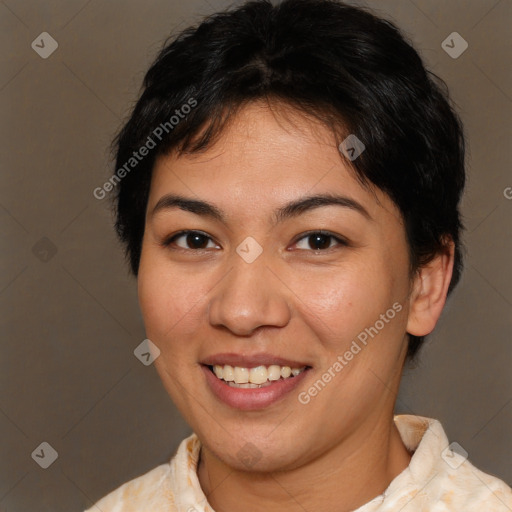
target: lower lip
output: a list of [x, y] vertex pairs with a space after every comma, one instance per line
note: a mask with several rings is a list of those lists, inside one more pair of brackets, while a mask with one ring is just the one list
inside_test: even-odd
[[203, 372], [205, 373], [206, 380], [210, 388], [217, 398], [226, 404], [234, 408], [242, 410], [255, 410], [265, 408], [278, 401], [298, 387], [308, 372], [308, 368], [295, 377], [273, 381], [270, 385], [260, 388], [240, 388], [232, 387], [220, 379], [215, 376], [208, 366], [202, 365]]

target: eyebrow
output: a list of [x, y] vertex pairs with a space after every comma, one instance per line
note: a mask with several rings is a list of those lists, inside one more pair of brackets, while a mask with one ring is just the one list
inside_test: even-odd
[[[290, 202], [281, 207], [277, 208], [274, 212], [274, 223], [276, 224], [290, 218], [296, 217], [306, 212], [322, 207], [335, 205], [350, 209], [359, 213], [369, 220], [373, 220], [367, 210], [358, 202], [348, 197], [339, 195], [329, 194], [319, 194], [315, 195], [310, 195]], [[161, 211], [176, 208], [193, 213], [200, 216], [208, 217], [226, 224], [226, 217], [223, 211], [213, 204], [202, 200], [193, 199], [177, 194], [166, 194], [160, 198], [150, 214], [152, 216]]]

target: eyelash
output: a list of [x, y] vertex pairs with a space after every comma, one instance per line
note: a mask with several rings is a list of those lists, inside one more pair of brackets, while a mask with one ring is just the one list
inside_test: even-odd
[[[294, 243], [295, 244], [304, 239], [306, 239], [314, 235], [320, 235], [328, 237], [336, 241], [341, 246], [349, 246], [348, 241], [327, 231], [321, 230], [314, 231], [310, 231], [302, 234]], [[208, 239], [214, 241], [211, 237], [205, 233], [197, 230], [183, 230], [163, 240], [162, 246], [166, 248], [170, 248], [171, 244], [180, 237], [192, 234], [198, 234]], [[321, 252], [325, 253], [336, 247], [329, 247], [325, 249], [300, 249], [298, 250], [312, 252], [317, 254]], [[197, 252], [209, 250], [208, 248], [198, 249], [186, 249], [182, 247], [172, 248], [172, 250], [190, 251]]]

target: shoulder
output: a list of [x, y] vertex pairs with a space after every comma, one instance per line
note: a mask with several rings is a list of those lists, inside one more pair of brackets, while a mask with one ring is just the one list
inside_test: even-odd
[[167, 463], [159, 466], [140, 476], [125, 483], [101, 499], [85, 512], [96, 512], [100, 510], [103, 512], [139, 512], [142, 510], [150, 510], [156, 512], [161, 511], [172, 512], [174, 509], [174, 500], [172, 492], [170, 488], [169, 477], [170, 465]]
[[[512, 508], [512, 489], [502, 480], [475, 467], [468, 459], [468, 453], [457, 443], [450, 443], [440, 422], [434, 419], [410, 415], [398, 415], [394, 419], [406, 448], [414, 452], [408, 469], [392, 483], [386, 494], [397, 491], [394, 495], [410, 501], [411, 510], [423, 510], [418, 505], [427, 506], [430, 511], [499, 512], [510, 512]], [[399, 492], [407, 488], [407, 493]]]
[[183, 504], [194, 505], [198, 503], [207, 501], [201, 489], [197, 477], [196, 470], [200, 449], [200, 441], [193, 432], [189, 437], [182, 440], [170, 462], [159, 466], [136, 478], [125, 483], [101, 499], [85, 512], [139, 512], [143, 511], [160, 512], [174, 512], [187, 509]]
[[447, 471], [446, 476], [434, 484], [439, 494], [440, 500], [449, 510], [463, 510], [467, 512], [480, 512], [484, 510], [488, 512], [510, 512], [512, 508], [512, 489], [503, 481], [497, 477], [479, 470], [462, 455], [454, 453], [453, 458], [450, 462], [453, 466]]

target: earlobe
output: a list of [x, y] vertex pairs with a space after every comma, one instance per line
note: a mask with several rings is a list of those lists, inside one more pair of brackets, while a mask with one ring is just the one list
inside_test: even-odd
[[440, 316], [446, 301], [448, 290], [452, 275], [454, 262], [454, 252], [455, 246], [452, 240], [448, 238], [444, 245], [444, 250], [436, 255], [431, 261], [420, 268], [415, 276], [413, 286], [413, 290], [410, 297], [409, 312], [407, 327], [407, 332], [412, 335], [417, 336], [424, 336], [432, 332]]

